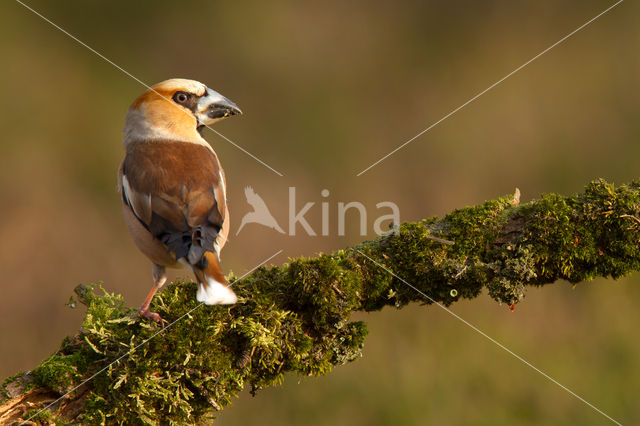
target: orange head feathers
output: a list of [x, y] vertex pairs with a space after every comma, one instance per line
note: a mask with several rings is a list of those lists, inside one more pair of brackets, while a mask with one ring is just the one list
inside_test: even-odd
[[125, 145], [132, 141], [142, 139], [159, 139], [171, 137], [177, 140], [190, 141], [202, 141], [199, 131], [205, 127], [232, 115], [241, 114], [241, 110], [230, 100], [199, 82], [193, 80], [179, 79], [169, 79], [153, 86], [140, 95], [132, 104], [128, 112], [124, 130], [125, 136], [124, 141]]

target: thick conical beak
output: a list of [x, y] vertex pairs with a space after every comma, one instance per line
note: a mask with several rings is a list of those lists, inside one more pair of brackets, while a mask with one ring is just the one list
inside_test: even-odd
[[216, 92], [208, 88], [206, 95], [202, 97], [198, 103], [197, 113], [199, 124], [208, 125], [212, 124], [225, 118], [234, 115], [239, 115], [243, 113], [236, 104], [227, 98]]

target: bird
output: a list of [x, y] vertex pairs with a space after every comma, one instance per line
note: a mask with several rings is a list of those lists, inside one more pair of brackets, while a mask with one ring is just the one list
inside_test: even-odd
[[217, 155], [202, 135], [203, 128], [228, 117], [243, 114], [235, 103], [198, 81], [174, 78], [156, 84], [137, 97], [128, 110], [125, 121], [123, 141], [125, 155], [118, 172], [118, 184], [125, 223], [136, 246], [152, 263], [153, 286], [138, 311], [139, 315], [158, 322], [163, 321], [159, 314], [150, 311], [150, 305], [156, 293], [167, 282], [166, 268], [186, 268], [192, 270], [198, 285], [196, 300], [208, 305], [237, 303], [237, 297], [222, 273], [220, 262], [220, 253], [227, 240], [230, 225], [227, 200], [225, 175]]
[[245, 189], [245, 196], [248, 203], [253, 207], [253, 211], [245, 214], [242, 219], [239, 227], [236, 233], [237, 236], [244, 226], [249, 223], [258, 223], [276, 230], [281, 233], [285, 233], [284, 232], [271, 213], [263, 199], [255, 192], [251, 186], [247, 186]]

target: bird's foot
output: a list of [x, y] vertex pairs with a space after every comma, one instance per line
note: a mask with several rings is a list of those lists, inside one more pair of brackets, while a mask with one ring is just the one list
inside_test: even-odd
[[157, 313], [150, 311], [148, 308], [144, 310], [143, 309], [139, 310], [138, 314], [142, 317], [148, 318], [156, 322], [156, 323], [160, 323], [163, 321], [160, 315]]

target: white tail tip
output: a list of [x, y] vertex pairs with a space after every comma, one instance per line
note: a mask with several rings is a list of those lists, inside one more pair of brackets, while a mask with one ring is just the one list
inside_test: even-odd
[[199, 286], [196, 297], [198, 302], [201, 302], [208, 305], [225, 304], [233, 304], [237, 302], [237, 297], [230, 287], [224, 284], [214, 280], [213, 278], [206, 276], [207, 282], [206, 288], [201, 283]]

